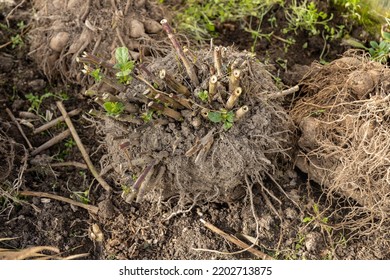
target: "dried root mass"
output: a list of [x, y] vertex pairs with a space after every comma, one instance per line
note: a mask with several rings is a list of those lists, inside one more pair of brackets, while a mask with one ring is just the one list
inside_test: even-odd
[[297, 161], [297, 165], [300, 169], [309, 174], [310, 178], [324, 186], [329, 200], [335, 202], [340, 195], [347, 200], [342, 203], [338, 200], [339, 206], [334, 214], [344, 221], [340, 225], [345, 228], [349, 228], [360, 234], [366, 234], [371, 233], [375, 230], [383, 230], [388, 223], [390, 206], [389, 162], [390, 154], [389, 95], [390, 85], [389, 81], [390, 73], [389, 69], [380, 64], [371, 61], [355, 54], [351, 54], [324, 66], [314, 65], [302, 82], [302, 92], [305, 96], [297, 102], [292, 111], [291, 116], [302, 132], [299, 142], [300, 152]]

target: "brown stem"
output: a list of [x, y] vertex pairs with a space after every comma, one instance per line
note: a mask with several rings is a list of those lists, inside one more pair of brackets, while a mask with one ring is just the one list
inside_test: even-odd
[[76, 61], [80, 63], [85, 63], [92, 64], [97, 66], [101, 66], [108, 69], [112, 69], [114, 66], [114, 64], [112, 64], [94, 55], [84, 52], [82, 56], [83, 57], [78, 57], [77, 56]]
[[[55, 126], [60, 122], [64, 121], [64, 117], [62, 116], [61, 116], [39, 127], [32, 132], [35, 134], [37, 134], [47, 130], [54, 126]], [[77, 109], [70, 111], [68, 114], [70, 117], [78, 115], [82, 110], [80, 109]]]
[[206, 227], [215, 233], [221, 236], [227, 240], [233, 243], [239, 247], [247, 251], [264, 260], [273, 260], [273, 258], [266, 254], [250, 246], [244, 242], [240, 240], [234, 236], [230, 235], [208, 222], [200, 218], [200, 222]]
[[48, 141], [43, 144], [34, 150], [31, 154], [33, 156], [34, 156], [47, 149], [56, 144], [60, 142], [69, 136], [70, 136], [70, 130], [68, 129], [66, 130], [52, 138]]
[[170, 106], [175, 109], [183, 109], [183, 106], [175, 100], [166, 95], [164, 95], [159, 93], [155, 96], [155, 100], [156, 99]]
[[191, 109], [192, 109], [191, 102], [190, 104], [189, 100], [175, 95], [176, 94], [171, 93], [170, 95], [169, 93], [169, 97], [170, 97], [179, 103], [186, 108]]
[[186, 87], [175, 80], [173, 76], [168, 73], [165, 69], [162, 69], [159, 74], [160, 79], [164, 80], [168, 86], [169, 87], [176, 92], [184, 95], [188, 97], [191, 96], [190, 92], [187, 87]]
[[242, 88], [241, 87], [237, 87], [232, 93], [229, 98], [225, 106], [227, 110], [229, 110], [233, 108], [238, 99], [242, 92]]
[[299, 86], [297, 85], [293, 87], [279, 92], [272, 93], [266, 96], [269, 99], [273, 99], [282, 97], [287, 95], [292, 94], [298, 91], [299, 91]]
[[176, 38], [171, 27], [166, 19], [162, 19], [160, 23], [161, 23], [162, 27], [167, 34], [171, 42], [183, 64], [190, 79], [193, 85], [193, 86], [197, 87], [199, 85], [199, 81], [195, 71], [194, 67], [189, 61], [185, 55], [180, 44], [179, 43]]
[[170, 108], [168, 108], [161, 104], [151, 101], [147, 106], [155, 110], [159, 111], [163, 114], [174, 119], [178, 121], [182, 121], [183, 119], [182, 115], [178, 112]]
[[18, 122], [10, 109], [6, 108], [6, 111], [9, 116], [15, 124], [20, 133], [26, 142], [30, 150], [34, 149], [33, 148], [30, 142], [26, 136], [22, 128]]
[[95, 206], [89, 205], [84, 204], [73, 200], [71, 199], [52, 194], [42, 192], [22, 191], [18, 193], [24, 196], [28, 196], [43, 197], [52, 199], [60, 201], [74, 205], [82, 208], [87, 210], [92, 213], [96, 215], [98, 214], [99, 208]]
[[106, 191], [111, 192], [111, 188], [107, 183], [99, 174], [95, 168], [84, 146], [81, 141], [80, 137], [75, 129], [73, 124], [62, 102], [61, 101], [57, 101], [56, 103], [63, 116], [66, 123], [72, 135], [72, 136], [76, 143], [89, 169], [93, 175], [101, 185]]

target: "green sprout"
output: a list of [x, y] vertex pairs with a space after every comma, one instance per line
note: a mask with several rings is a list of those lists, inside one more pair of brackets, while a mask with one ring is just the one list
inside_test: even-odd
[[116, 76], [121, 84], [128, 84], [131, 82], [132, 78], [131, 74], [135, 66], [134, 61], [130, 60], [129, 52], [127, 48], [125, 47], [120, 47], [116, 49], [115, 56], [117, 62], [114, 66], [115, 69], [119, 69], [119, 72], [116, 73]]
[[107, 115], [112, 116], [117, 116], [124, 112], [125, 107], [123, 103], [121, 102], [105, 102], [103, 105], [103, 106], [107, 113]]
[[234, 119], [234, 112], [232, 111], [227, 112], [226, 110], [221, 110], [223, 111], [213, 112], [209, 112], [208, 114], [208, 118], [211, 122], [216, 123], [223, 123], [223, 128], [226, 130], [230, 129], [233, 125]]
[[207, 90], [203, 90], [205, 91], [200, 91], [198, 95], [199, 98], [204, 102], [208, 102], [209, 98], [209, 95]]
[[22, 46], [23, 45], [23, 41], [22, 37], [18, 34], [16, 35], [11, 37], [12, 48], [14, 49], [15, 48], [18, 46]]
[[100, 82], [101, 81], [103, 76], [102, 73], [101, 73], [99, 68], [96, 69], [90, 72], [90, 75], [94, 78], [96, 82]]
[[147, 110], [149, 111], [145, 112], [141, 115], [141, 119], [146, 123], [147, 123], [152, 120], [154, 112], [153, 110]]

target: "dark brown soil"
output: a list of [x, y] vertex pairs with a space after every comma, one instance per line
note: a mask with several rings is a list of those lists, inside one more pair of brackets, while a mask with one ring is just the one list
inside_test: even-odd
[[[385, 259], [389, 257], [383, 244], [377, 243], [374, 250], [365, 250], [366, 245], [376, 241], [369, 236], [350, 240], [347, 245], [344, 241], [348, 233], [341, 230], [329, 233], [329, 229], [321, 219], [331, 213], [331, 209], [325, 209], [323, 193], [318, 185], [307, 180], [307, 176], [298, 170], [278, 171], [278, 185], [270, 178], [264, 177], [264, 186], [269, 192], [264, 196], [264, 190], [258, 184], [252, 188], [253, 204], [240, 200], [209, 202], [205, 200], [188, 211], [172, 216], [172, 210], [178, 202], [174, 197], [160, 204], [147, 201], [129, 204], [120, 197], [121, 190], [117, 189], [111, 196], [107, 196], [88, 170], [71, 167], [49, 168], [47, 162], [70, 161], [84, 162], [77, 147], [65, 145], [66, 140], [45, 151], [38, 156], [32, 157], [25, 141], [5, 110], [9, 108], [18, 119], [20, 111], [27, 111], [31, 105], [24, 95], [31, 93], [39, 96], [48, 91], [56, 93], [65, 92], [70, 98], [64, 103], [68, 111], [80, 107], [86, 112], [93, 106], [80, 94], [78, 85], [62, 84], [63, 79], [53, 79], [49, 82], [28, 55], [29, 49], [28, 40], [24, 40], [24, 45], [13, 48], [9, 45], [0, 49], [0, 173], [0, 237], [15, 237], [16, 239], [0, 243], [0, 248], [22, 248], [45, 245], [57, 246], [65, 256], [88, 252], [90, 259], [254, 259], [253, 255], [247, 252], [235, 254], [221, 254], [221, 252], [234, 252], [242, 250], [209, 230], [200, 221], [200, 217], [226, 232], [239, 237], [249, 244], [257, 237], [259, 242], [256, 248], [275, 258], [286, 259]], [[264, 60], [266, 51], [275, 66], [273, 73], [280, 76], [286, 85], [295, 85], [302, 77], [310, 63], [319, 59], [325, 43], [317, 38], [308, 38], [306, 33], [300, 33], [295, 38], [296, 42], [285, 54], [282, 42], [274, 38], [269, 42], [262, 39], [256, 46], [256, 54]], [[106, 152], [101, 146], [102, 139], [84, 116], [78, 115], [72, 120], [95, 166], [100, 170], [99, 161]], [[89, 190], [89, 204], [98, 206], [100, 211], [97, 216], [66, 203], [41, 198], [21, 197], [16, 193], [22, 190], [45, 192], [76, 199], [75, 194]], [[7, 43], [18, 31], [17, 23], [23, 20], [27, 26], [31, 19], [31, 6], [25, 3], [9, 17], [10, 29], [0, 28], [0, 45]], [[241, 49], [250, 49], [253, 39], [233, 24], [234, 28], [221, 25], [221, 36], [217, 42], [227, 46], [233, 43]], [[59, 125], [42, 134], [34, 135], [28, 126], [21, 125], [33, 147], [38, 147], [53, 136], [64, 130], [65, 125]], [[60, 115], [55, 105], [56, 97], [44, 99], [39, 111], [44, 117], [47, 109], [56, 117]], [[325, 59], [331, 60], [342, 54], [345, 49], [336, 41], [331, 45]], [[98, 225], [105, 237], [101, 243], [90, 236], [94, 223]], [[0, 13], [0, 23], [5, 25], [9, 8]], [[35, 128], [43, 124], [42, 120], [31, 121]], [[337, 217], [331, 217], [327, 223], [338, 223]], [[11, 161], [8, 151], [12, 145], [14, 155]], [[288, 59], [287, 69], [278, 62]], [[18, 184], [14, 184], [20, 175], [23, 180]], [[308, 47], [303, 52], [301, 46], [306, 43]], [[272, 27], [265, 25], [266, 31]], [[277, 17], [282, 11], [276, 11]]]

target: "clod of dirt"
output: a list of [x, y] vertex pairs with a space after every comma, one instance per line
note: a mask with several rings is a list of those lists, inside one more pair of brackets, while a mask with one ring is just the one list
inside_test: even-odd
[[[286, 169], [289, 150], [293, 141], [291, 130], [292, 124], [288, 116], [278, 102], [268, 97], [279, 92], [272, 78], [263, 65], [247, 52], [239, 52], [230, 47], [223, 49], [224, 54], [219, 62], [221, 74], [216, 79], [215, 56], [211, 50], [187, 51], [196, 71], [197, 78], [190, 81], [185, 69], [177, 58], [177, 52], [171, 52], [165, 57], [152, 59], [148, 62], [137, 66], [134, 80], [119, 93], [111, 91], [115, 96], [115, 100], [122, 102], [125, 109], [133, 114], [113, 118], [98, 114], [104, 121], [97, 121], [100, 134], [104, 135], [107, 153], [101, 160], [103, 172], [124, 190], [123, 197], [128, 203], [147, 201], [155, 203], [170, 200], [175, 201], [170, 214], [185, 211], [198, 204], [206, 202], [231, 202], [244, 197], [249, 200], [248, 189], [255, 184], [265, 187], [264, 180], [278, 180], [278, 174], [283, 174]], [[233, 114], [229, 129], [224, 128], [223, 122], [213, 123], [210, 118], [210, 112], [224, 112], [232, 98], [237, 98], [225, 112]], [[208, 101], [202, 101], [199, 97], [200, 93], [210, 89], [210, 84], [215, 79], [218, 88]], [[95, 90], [99, 88], [94, 85], [93, 89], [95, 101], [100, 102], [103, 94]], [[141, 121], [150, 112], [154, 112], [151, 119]], [[148, 107], [158, 101], [166, 106]], [[233, 81], [232, 75], [239, 75], [239, 81]], [[242, 95], [232, 97], [238, 88]], [[157, 80], [158, 90], [151, 85]], [[177, 105], [169, 96], [181, 102]], [[196, 79], [199, 85], [190, 85]], [[174, 77], [175, 83], [166, 77]]]
[[[333, 217], [341, 217], [344, 222], [339, 224], [362, 234], [366, 234], [375, 230], [386, 228], [385, 223], [389, 220], [390, 200], [388, 196], [390, 191], [389, 176], [390, 141], [389, 110], [390, 102], [388, 93], [390, 73], [389, 69], [378, 63], [373, 62], [364, 57], [354, 54], [348, 55], [325, 66], [314, 65], [309, 73], [303, 80], [301, 93], [305, 96], [297, 102], [291, 112], [292, 117], [302, 133], [298, 143], [301, 150], [297, 160], [297, 166], [303, 171], [309, 174], [309, 178], [324, 186], [328, 197], [330, 201], [338, 200], [342, 204], [338, 198], [342, 196], [343, 200], [347, 199], [347, 205], [336, 210]], [[374, 219], [379, 219], [377, 223], [370, 222]]]
[[162, 7], [151, 1], [81, 1], [77, 0], [65, 1], [34, 0], [33, 5], [35, 10], [33, 27], [29, 33], [30, 43], [30, 54], [32, 58], [47, 77], [53, 79], [59, 76], [65, 81], [78, 82], [79, 66], [74, 59], [81, 55], [84, 51], [104, 57], [109, 56], [117, 46], [128, 46], [134, 58], [138, 58], [140, 54], [149, 55], [151, 45], [155, 44], [161, 30], [159, 22], [165, 14]]

